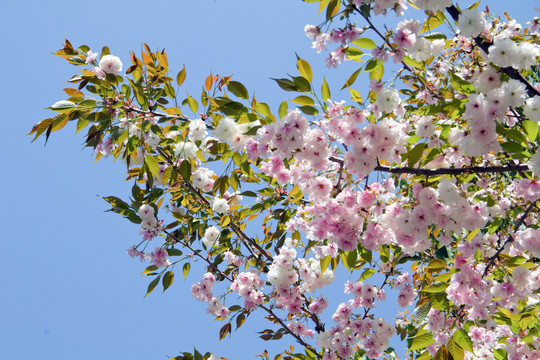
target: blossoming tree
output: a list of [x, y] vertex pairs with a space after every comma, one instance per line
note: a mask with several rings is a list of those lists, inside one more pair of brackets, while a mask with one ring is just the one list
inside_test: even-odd
[[[104, 47], [99, 55], [86, 46], [74, 47], [68, 40], [56, 54], [82, 70], [69, 80], [74, 87], [63, 89], [69, 97], [50, 106], [57, 114], [36, 124], [30, 134], [46, 137], [73, 121], [78, 132], [87, 129], [85, 144], [98, 155], [125, 163], [132, 186], [132, 198], [105, 197], [112, 210], [140, 226], [142, 239], [127, 252], [150, 264], [142, 273], [150, 278], [147, 295], [160, 285], [167, 290], [180, 270], [185, 277], [196, 264], [208, 271], [190, 287], [193, 296], [208, 304], [207, 313], [224, 323], [219, 335], [221, 339], [243, 324], [250, 312], [264, 312], [271, 325], [260, 336], [267, 341], [287, 336], [304, 348], [300, 354], [287, 349], [275, 358], [301, 359], [396, 358], [388, 340], [397, 334], [405, 342], [411, 359], [540, 359], [539, 325], [540, 293], [540, 233], [537, 204], [540, 197], [540, 154], [539, 150], [540, 93], [538, 89], [539, 19], [535, 17], [524, 27], [509, 18], [495, 17], [480, 1], [467, 8], [448, 0], [310, 0], [326, 17], [321, 26], [307, 25], [304, 30], [318, 52], [328, 52], [327, 67], [335, 67], [348, 60], [358, 67], [342, 87], [351, 93], [347, 101], [333, 98], [328, 83], [323, 78], [320, 90], [309, 63], [298, 57], [298, 75], [274, 80], [283, 90], [295, 94], [292, 100], [282, 102], [276, 110], [252, 97], [244, 85], [230, 77], [208, 75], [200, 99], [177, 96], [187, 73], [184, 68], [171, 78], [166, 53], [146, 46], [139, 57], [133, 52], [126, 71], [121, 60]], [[398, 306], [415, 309], [390, 322], [375, 316], [372, 309], [386, 300], [387, 289], [396, 289]], [[330, 303], [326, 291], [340, 268], [345, 268], [357, 280], [345, 282], [342, 303]], [[395, 28], [375, 26], [374, 18], [392, 12], [401, 18]], [[174, 359], [218, 359], [217, 355], [194, 352]], [[370, 75], [369, 87], [355, 82], [361, 72]]]

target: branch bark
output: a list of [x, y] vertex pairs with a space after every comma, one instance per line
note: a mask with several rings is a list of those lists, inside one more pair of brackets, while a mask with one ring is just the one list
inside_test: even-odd
[[[505, 68], [500, 68], [502, 72], [509, 76], [511, 78], [519, 81], [526, 86], [527, 94], [532, 97], [539, 95], [540, 97], [540, 92], [531, 85], [521, 74], [518, 70], [511, 67], [503, 67]], [[475, 44], [487, 54], [489, 54], [489, 47], [493, 44], [486, 41], [480, 36], [474, 38]], [[457, 22], [461, 13], [453, 4], [445, 10], [449, 13], [453, 20]]]
[[[469, 173], [499, 173], [515, 171], [528, 171], [529, 169], [528, 165], [518, 164], [510, 164], [502, 166], [478, 166], [458, 168], [447, 168], [427, 169], [407, 167], [390, 167], [377, 165], [374, 170], [377, 171], [395, 174], [407, 174], [431, 176], [436, 175], [457, 175]], [[344, 163], [344, 160], [336, 157], [330, 157], [329, 160], [340, 164]]]

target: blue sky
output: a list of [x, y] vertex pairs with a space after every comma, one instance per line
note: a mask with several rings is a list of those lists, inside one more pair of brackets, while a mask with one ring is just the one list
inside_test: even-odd
[[[305, 23], [318, 24], [316, 5], [294, 0], [216, 0], [147, 2], [138, 0], [99, 2], [0, 0], [0, 27], [3, 47], [0, 65], [5, 69], [0, 84], [5, 138], [1, 143], [2, 175], [0, 182], [4, 190], [0, 210], [0, 217], [4, 230], [0, 260], [0, 359], [20, 360], [35, 357], [45, 360], [82, 359], [160, 359], [196, 348], [230, 358], [251, 358], [265, 348], [272, 349], [272, 344], [258, 339], [254, 332], [270, 327], [259, 321], [248, 321], [263, 316], [257, 312], [229, 339], [218, 343], [218, 329], [224, 323], [214, 322], [205, 312], [205, 304], [194, 302], [189, 293], [189, 286], [200, 279], [195, 273], [184, 282], [179, 272], [173, 285], [163, 296], [159, 290], [144, 298], [149, 279], [139, 276], [145, 265], [125, 255], [125, 249], [139, 242], [138, 227], [114, 214], [105, 213], [108, 204], [97, 196], [114, 195], [127, 198], [132, 184], [123, 181], [125, 174], [122, 166], [106, 160], [94, 164], [92, 152], [82, 148], [82, 136], [74, 134], [73, 127], [54, 133], [46, 147], [41, 139], [33, 142], [25, 135], [36, 122], [50, 116], [46, 107], [66, 97], [62, 89], [69, 86], [66, 82], [78, 69], [50, 53], [59, 49], [66, 37], [76, 46], [87, 44], [96, 52], [105, 44], [128, 65], [129, 51], [139, 52], [143, 43], [166, 49], [171, 67], [177, 71], [185, 65], [188, 75], [183, 88], [198, 96], [207, 74], [233, 75], [233, 79], [243, 82], [250, 92], [276, 110], [280, 102], [292, 96], [281, 91], [270, 78], [296, 73], [295, 52], [313, 64], [316, 85], [321, 83], [325, 56], [316, 54], [303, 32]], [[531, 8], [539, 3], [534, 0], [519, 0], [519, 6], [506, 10], [524, 22], [537, 15]], [[325, 73], [335, 94], [351, 72], [333, 70]], [[495, 0], [487, 2], [492, 10], [501, 9], [508, 2]]]

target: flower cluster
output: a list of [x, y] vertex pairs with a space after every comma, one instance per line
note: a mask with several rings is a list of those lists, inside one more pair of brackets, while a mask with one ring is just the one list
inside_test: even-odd
[[244, 307], [247, 311], [251, 311], [255, 309], [258, 305], [262, 305], [264, 300], [264, 294], [260, 290], [264, 288], [265, 282], [259, 278], [258, 272], [250, 271], [252, 272], [243, 272], [239, 274], [236, 279], [232, 282], [231, 286], [231, 290], [238, 293], [245, 300]]
[[154, 207], [148, 204], [143, 204], [139, 209], [138, 214], [142, 221], [141, 224], [141, 232], [144, 240], [150, 240], [154, 237], [162, 232], [163, 230], [161, 225], [163, 221], [158, 221], [155, 216], [155, 212]]
[[203, 279], [197, 283], [192, 285], [191, 290], [192, 296], [196, 298], [197, 300], [207, 302], [208, 304], [207, 312], [214, 315], [218, 317], [225, 318], [229, 316], [229, 312], [228, 308], [223, 305], [220, 299], [214, 296], [212, 291], [214, 284], [216, 280], [214, 275], [211, 273], [206, 273], [203, 277]]

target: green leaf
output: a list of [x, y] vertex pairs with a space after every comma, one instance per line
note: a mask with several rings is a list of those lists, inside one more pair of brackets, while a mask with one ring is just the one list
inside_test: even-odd
[[275, 78], [270, 78], [275, 81], [283, 90], [288, 91], [298, 91], [298, 90], [295, 84], [292, 80], [284, 78], [277, 79]]
[[186, 74], [185, 65], [182, 70], [177, 74], [177, 83], [180, 87], [182, 85], [186, 78]]
[[68, 59], [68, 62], [75, 65], [86, 65], [86, 60], [80, 56], [73, 56]]
[[360, 92], [352, 88], [349, 88], [349, 91], [351, 95], [351, 99], [359, 104], [362, 104], [363, 102], [362, 96], [361, 96]]
[[358, 256], [358, 252], [355, 250], [351, 251], [349, 251], [347, 257], [347, 265], [351, 272], [354, 270]]
[[422, 63], [415, 60], [408, 56], [405, 56], [403, 60], [403, 61], [406, 65], [420, 69], [424, 70], [424, 66]]
[[150, 171], [154, 176], [159, 177], [159, 164], [156, 158], [148, 154], [144, 156], [146, 165], [147, 165]]
[[377, 47], [375, 42], [371, 39], [367, 38], [360, 38], [357, 40], [351, 43], [361, 48], [368, 49], [373, 49]]
[[230, 224], [231, 220], [230, 216], [228, 215], [223, 215], [220, 221], [220, 226], [223, 228]]
[[459, 329], [454, 332], [453, 339], [461, 348], [466, 350], [470, 352], [473, 352], [473, 345], [471, 340], [469, 336], [466, 331], [462, 329]]
[[320, 2], [319, 7], [318, 13], [319, 15], [326, 6], [327, 6], [330, 1], [331, 0], [321, 0], [321, 4]]
[[118, 209], [127, 210], [129, 209], [129, 205], [118, 197], [110, 196], [106, 196], [108, 197], [103, 197], [103, 199], [112, 205], [113, 209]]
[[160, 278], [158, 275], [154, 280], [151, 281], [148, 287], [147, 292], [145, 296], [146, 297], [148, 295], [155, 289], [159, 282]]
[[231, 324], [230, 322], [226, 324], [220, 329], [219, 336], [219, 340], [221, 341], [227, 334], [231, 332]]
[[191, 178], [191, 170], [192, 172], [191, 163], [188, 161], [190, 160], [183, 160], [181, 164], [180, 163], [179, 171], [180, 175], [187, 181], [189, 181]]
[[452, 338], [448, 342], [448, 349], [450, 353], [452, 356], [453, 360], [464, 360], [464, 355], [465, 357], [464, 351], [459, 345], [458, 346]]
[[314, 105], [314, 100], [310, 97], [305, 95], [301, 95], [291, 100], [292, 101], [298, 104], [303, 105], [311, 106]]
[[58, 114], [58, 115], [54, 117], [51, 127], [52, 132], [53, 131], [56, 131], [62, 129], [67, 123], [69, 119], [69, 116], [65, 114]]
[[366, 63], [366, 65], [363, 71], [366, 72], [370, 72], [374, 70], [378, 65], [379, 63], [378, 59], [374, 58], [372, 59]]
[[327, 7], [326, 18], [328, 20], [335, 16], [339, 11], [341, 5], [341, 1], [337, 0], [331, 0]]
[[494, 358], [497, 360], [507, 360], [508, 356], [506, 350], [502, 349], [498, 349], [494, 351]]
[[230, 81], [227, 85], [227, 89], [232, 93], [238, 97], [246, 100], [249, 98], [249, 94], [246, 88], [242, 83], [235, 81]]
[[242, 309], [242, 307], [238, 305], [234, 305], [228, 308], [230, 312], [234, 312], [238, 311]]
[[412, 338], [411, 340], [411, 344], [409, 347], [409, 351], [412, 351], [422, 349], [430, 345], [436, 341], [434, 339], [431, 333], [426, 333]]
[[171, 249], [167, 249], [167, 252], [168, 256], [182, 256], [183, 254], [181, 250], [179, 249], [173, 248], [169, 248]]
[[[364, 53], [363, 51], [358, 48], [353, 46], [349, 46], [346, 51], [347, 55], [348, 58], [354, 60], [360, 59], [360, 58]], [[359, 61], [362, 62], [363, 62], [363, 60]]]
[[431, 302], [428, 301], [421, 306], [415, 310], [416, 315], [415, 316], [415, 320], [421, 323], [426, 317], [431, 308]]
[[349, 77], [349, 78], [345, 83], [341, 89], [342, 90], [353, 85], [362, 69], [361, 68], [357, 70]]
[[318, 109], [312, 106], [300, 106], [299, 109], [304, 113], [308, 115], [317, 115], [318, 113]]
[[298, 57], [297, 63], [297, 67], [299, 71], [300, 75], [310, 82], [312, 82], [313, 78], [312, 68], [311, 68], [310, 64], [306, 60], [299, 58]]
[[321, 89], [322, 99], [325, 103], [326, 102], [330, 99], [331, 99], [331, 94], [329, 86], [325, 78], [323, 78], [323, 83]]
[[302, 76], [298, 76], [300, 77], [293, 77], [293, 81], [295, 86], [298, 91], [303, 92], [311, 92], [311, 86], [309, 81]]
[[426, 145], [425, 143], [419, 143], [413, 148], [409, 151], [408, 156], [408, 165], [409, 167], [413, 167], [420, 159], [421, 158]]
[[182, 272], [183, 270], [184, 279], [186, 279], [188, 274], [189, 274], [190, 268], [190, 263], [186, 263], [183, 265], [183, 269]]
[[475, 3], [471, 5], [467, 8], [469, 10], [477, 8], [481, 2], [481, 0], [480, 0]]
[[328, 267], [331, 262], [332, 258], [330, 255], [327, 255], [327, 256], [320, 260], [321, 273], [324, 273]]
[[362, 274], [360, 277], [359, 281], [363, 281], [369, 278], [376, 273], [376, 270], [374, 269], [366, 269]]
[[158, 268], [156, 265], [151, 265], [147, 267], [142, 273], [143, 275], [146, 274], [155, 272]]
[[536, 140], [538, 133], [539, 128], [538, 124], [539, 123], [535, 121], [525, 120], [521, 123], [524, 129], [528, 139], [532, 142]]
[[360, 246], [359, 250], [359, 254], [361, 258], [365, 261], [369, 263], [371, 263], [373, 255], [372, 256], [372, 251], [364, 248]]
[[513, 157], [518, 159], [522, 159], [526, 157], [524, 153], [525, 149], [524, 146], [516, 142], [512, 141], [507, 141], [509, 142], [502, 143], [501, 145], [504, 151], [510, 153]]
[[384, 67], [383, 62], [377, 62], [377, 64], [371, 71], [370, 69], [369, 75], [370, 79], [375, 79], [380, 81], [382, 78], [384, 74]]
[[434, 259], [432, 260], [431, 260], [427, 267], [427, 270], [433, 272], [437, 272], [442, 270], [446, 268], [447, 265], [445, 261], [441, 259]]
[[266, 103], [258, 103], [258, 101], [255, 105], [255, 110], [260, 113], [266, 116], [272, 116], [270, 108]]
[[451, 356], [446, 346], [442, 346], [436, 353], [434, 357], [433, 356], [433, 360], [452, 360], [451, 357]]
[[245, 315], [242, 313], [240, 313], [236, 319], [236, 329], [237, 329], [242, 326], [245, 321]]
[[187, 102], [189, 107], [193, 113], [197, 113], [198, 108], [198, 104], [196, 100], [193, 98], [189, 96], [187, 98]]
[[163, 291], [167, 290], [170, 287], [174, 280], [174, 273], [171, 271], [167, 271], [163, 277], [162, 282], [163, 287]]
[[437, 293], [444, 292], [448, 286], [448, 284], [444, 282], [436, 282], [431, 285], [421, 290], [424, 293]]
[[57, 112], [64, 113], [69, 112], [76, 107], [76, 104], [70, 101], [62, 100], [64, 101], [59, 101], [53, 104], [50, 108], [52, 110]]
[[283, 101], [280, 105], [278, 112], [278, 116], [281, 118], [285, 117], [287, 114], [288, 109], [288, 105], [286, 101]]
[[203, 356], [201, 355], [199, 351], [197, 351], [194, 347], [194, 355], [193, 360], [204, 360]]
[[79, 119], [77, 123], [76, 133], [77, 133], [81, 130], [85, 128], [89, 123], [90, 125], [90, 121], [83, 119]]
[[444, 34], [440, 32], [432, 32], [434, 33], [427, 34], [423, 36], [426, 39], [431, 41], [440, 39], [442, 40], [446, 40], [447, 38], [448, 37]]
[[176, 96], [175, 90], [174, 90], [173, 86], [169, 83], [165, 83], [164, 86], [165, 94], [166, 92], [167, 96], [174, 99]]
[[457, 91], [463, 94], [468, 95], [474, 92], [475, 92], [475, 90], [474, 86], [470, 83], [464, 80], [457, 75], [452, 72], [450, 72], [451, 82], [451, 86]]
[[421, 33], [432, 30], [439, 26], [443, 23], [445, 19], [445, 15], [441, 11], [437, 11], [437, 13], [429, 17], [424, 23], [420, 32]]

